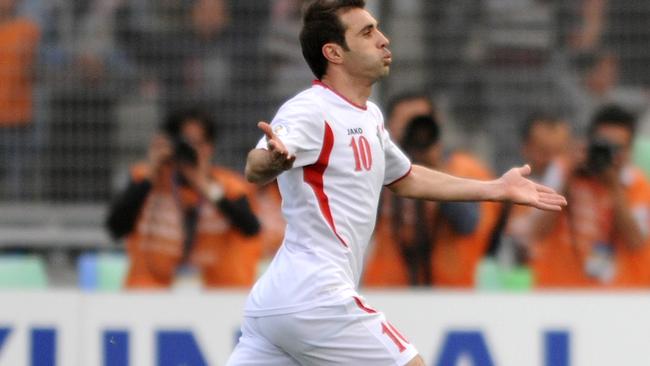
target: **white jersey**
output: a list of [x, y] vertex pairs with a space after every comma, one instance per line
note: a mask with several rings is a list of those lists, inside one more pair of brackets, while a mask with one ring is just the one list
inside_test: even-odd
[[[382, 115], [378, 107], [369, 101], [367, 107], [356, 106], [317, 80], [311, 88], [302, 92], [284, 104], [271, 123], [274, 132], [296, 159], [292, 169], [284, 172], [277, 178], [282, 198], [282, 210], [287, 223], [283, 244], [265, 273], [254, 286], [245, 306], [245, 315], [254, 317], [292, 313], [320, 306], [344, 302], [357, 295], [356, 290], [362, 271], [364, 255], [374, 229], [379, 198], [382, 187], [398, 180], [409, 173], [412, 164], [390, 139], [384, 128]], [[266, 139], [262, 137], [256, 148], [267, 148]]]

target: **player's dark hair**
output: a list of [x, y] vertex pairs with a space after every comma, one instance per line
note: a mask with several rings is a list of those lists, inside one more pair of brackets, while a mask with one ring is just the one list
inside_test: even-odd
[[390, 98], [387, 104], [386, 111], [386, 117], [390, 118], [396, 107], [401, 103], [409, 101], [420, 100], [425, 100], [430, 104], [432, 113], [435, 114], [435, 107], [429, 94], [423, 91], [415, 90], [410, 90], [395, 95]]
[[216, 127], [214, 121], [209, 115], [209, 114], [198, 108], [186, 109], [170, 111], [161, 125], [160, 130], [169, 136], [175, 138], [180, 137], [183, 125], [190, 120], [198, 122], [204, 130], [206, 141], [213, 142], [216, 135]]
[[610, 104], [603, 107], [596, 112], [592, 119], [589, 129], [589, 136], [592, 137], [597, 129], [601, 126], [606, 125], [616, 125], [627, 129], [633, 137], [636, 130], [636, 117], [630, 112], [619, 106], [614, 104]]
[[300, 42], [304, 58], [317, 79], [321, 80], [327, 70], [328, 62], [322, 52], [322, 47], [328, 43], [334, 43], [342, 46], [345, 50], [349, 50], [348, 46], [345, 40], [345, 27], [339, 17], [341, 12], [353, 8], [365, 8], [365, 0], [315, 0], [306, 7], [303, 18], [303, 26], [300, 35]]
[[409, 121], [406, 127], [402, 143], [406, 150], [413, 152], [418, 152], [423, 151], [435, 144], [439, 142], [441, 133], [439, 123], [430, 115], [421, 115], [413, 118]]

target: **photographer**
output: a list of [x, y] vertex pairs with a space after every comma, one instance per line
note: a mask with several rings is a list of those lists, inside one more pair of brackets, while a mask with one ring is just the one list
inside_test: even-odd
[[[430, 202], [398, 197], [387, 192], [383, 194], [375, 238], [375, 246], [369, 257], [363, 282], [367, 286], [392, 286], [397, 285], [455, 287], [469, 287], [473, 285], [475, 268], [486, 249], [488, 235], [491, 231], [495, 220], [495, 204], [488, 202]], [[488, 177], [489, 173], [464, 152], [445, 153], [440, 139], [441, 133], [438, 121], [431, 115], [414, 116], [404, 127], [402, 143], [405, 153], [416, 163], [463, 177]], [[393, 279], [384, 279], [388, 275]]]
[[135, 165], [131, 170], [131, 181], [112, 203], [107, 218], [107, 227], [112, 236], [116, 239], [126, 236], [126, 244], [130, 262], [126, 283], [127, 288], [165, 288], [173, 285], [179, 271], [190, 268], [199, 271], [203, 286], [248, 286], [253, 283], [260, 252], [260, 223], [251, 208], [252, 188], [236, 173], [211, 164], [214, 147], [214, 127], [210, 119], [200, 111], [183, 111], [170, 115], [161, 127], [161, 133], [154, 137], [149, 148], [148, 163]]
[[611, 105], [603, 108], [597, 112], [589, 127], [588, 142], [584, 161], [577, 163], [565, 185], [565, 189], [569, 203], [567, 211], [555, 216], [548, 234], [539, 241], [533, 261], [538, 287], [608, 287], [613, 286], [626, 287], [647, 285], [648, 274], [647, 265], [648, 253], [647, 236], [650, 225], [650, 184], [641, 172], [631, 165], [630, 153], [635, 131], [635, 117], [618, 106]]
[[[541, 112], [534, 112], [528, 116], [524, 122], [521, 132], [521, 155], [524, 162], [528, 163], [531, 168], [530, 179], [560, 191], [564, 190], [567, 178], [572, 172], [574, 163], [577, 159], [578, 145], [571, 135], [571, 128], [568, 122], [558, 116]], [[502, 207], [497, 225], [492, 235], [491, 243], [488, 255], [495, 257], [504, 269], [521, 267], [527, 265], [530, 256], [535, 254], [534, 242], [537, 238], [545, 236], [556, 217], [527, 207], [507, 204]]]

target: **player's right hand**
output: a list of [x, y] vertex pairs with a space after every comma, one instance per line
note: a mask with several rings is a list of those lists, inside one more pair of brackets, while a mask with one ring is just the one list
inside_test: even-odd
[[271, 163], [274, 168], [283, 171], [291, 168], [296, 158], [295, 155], [291, 155], [281, 140], [277, 137], [268, 123], [260, 121], [257, 126], [265, 133], [267, 142], [268, 150], [271, 154]]

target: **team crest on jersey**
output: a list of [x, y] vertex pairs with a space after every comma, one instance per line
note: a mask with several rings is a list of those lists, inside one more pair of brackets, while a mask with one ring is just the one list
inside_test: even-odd
[[277, 136], [283, 136], [287, 135], [289, 131], [287, 126], [286, 126], [282, 124], [275, 124], [277, 125], [273, 126], [273, 133]]

